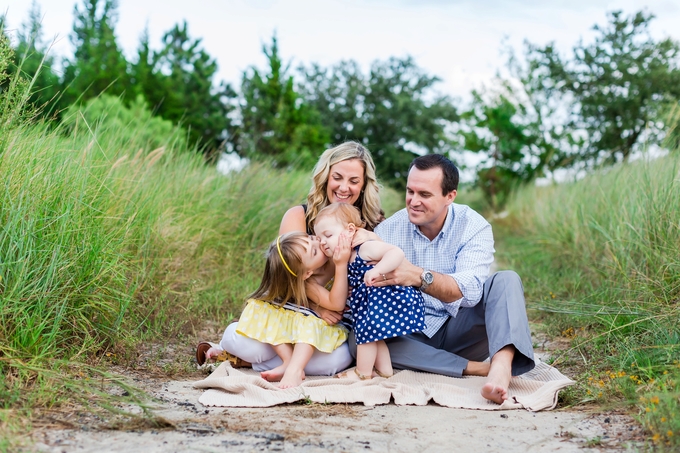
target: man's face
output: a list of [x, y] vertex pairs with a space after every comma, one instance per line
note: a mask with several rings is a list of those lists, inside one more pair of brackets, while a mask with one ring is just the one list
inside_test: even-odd
[[443, 175], [442, 170], [438, 167], [426, 170], [419, 170], [414, 166], [410, 171], [407, 179], [406, 198], [406, 205], [410, 221], [417, 226], [430, 230], [435, 229], [437, 234], [441, 229], [445, 221], [448, 207], [453, 201], [457, 193], [455, 190], [448, 194], [442, 195], [442, 183]]

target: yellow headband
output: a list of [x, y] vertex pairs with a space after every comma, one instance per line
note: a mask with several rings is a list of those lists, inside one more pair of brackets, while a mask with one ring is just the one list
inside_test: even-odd
[[278, 252], [282, 262], [287, 270], [289, 271], [292, 276], [297, 277], [297, 276], [291, 269], [286, 262], [281, 251], [280, 244], [281, 235], [277, 239], [276, 243]]

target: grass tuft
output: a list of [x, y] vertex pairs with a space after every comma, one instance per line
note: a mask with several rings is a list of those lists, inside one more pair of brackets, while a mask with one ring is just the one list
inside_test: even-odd
[[[577, 182], [523, 189], [517, 193], [508, 205], [508, 217], [495, 220], [500, 260], [523, 276], [527, 295], [527, 306], [537, 316], [549, 323], [555, 336], [568, 338], [572, 345], [554, 358], [556, 364], [570, 362], [580, 369], [578, 396], [581, 401], [618, 401], [635, 408], [650, 431], [650, 438], [658, 433], [658, 441], [677, 447], [680, 443], [677, 427], [668, 428], [674, 433], [665, 437], [659, 427], [661, 410], [646, 411], [638, 398], [658, 394], [662, 401], [672, 401], [678, 387], [677, 358], [680, 354], [680, 201], [680, 154], [676, 152], [660, 159], [637, 161], [593, 174]], [[669, 403], [666, 407], [676, 419], [680, 419], [678, 407]], [[593, 387], [592, 382], [604, 384]], [[612, 378], [620, 374], [626, 378]]]

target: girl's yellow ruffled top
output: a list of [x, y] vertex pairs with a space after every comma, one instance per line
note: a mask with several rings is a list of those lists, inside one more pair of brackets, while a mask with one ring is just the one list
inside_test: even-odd
[[253, 299], [249, 299], [243, 312], [239, 318], [237, 333], [264, 343], [275, 345], [289, 343], [289, 344], [302, 343], [310, 344], [321, 352], [330, 353], [347, 340], [348, 332], [343, 325], [329, 325], [321, 319], [312, 315], [308, 315], [281, 307], [269, 302]]

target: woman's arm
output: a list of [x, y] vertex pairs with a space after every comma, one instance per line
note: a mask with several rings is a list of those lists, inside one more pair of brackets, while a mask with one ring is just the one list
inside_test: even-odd
[[307, 233], [305, 213], [303, 206], [298, 205], [291, 208], [285, 213], [282, 219], [279, 231], [279, 235], [296, 231]]

